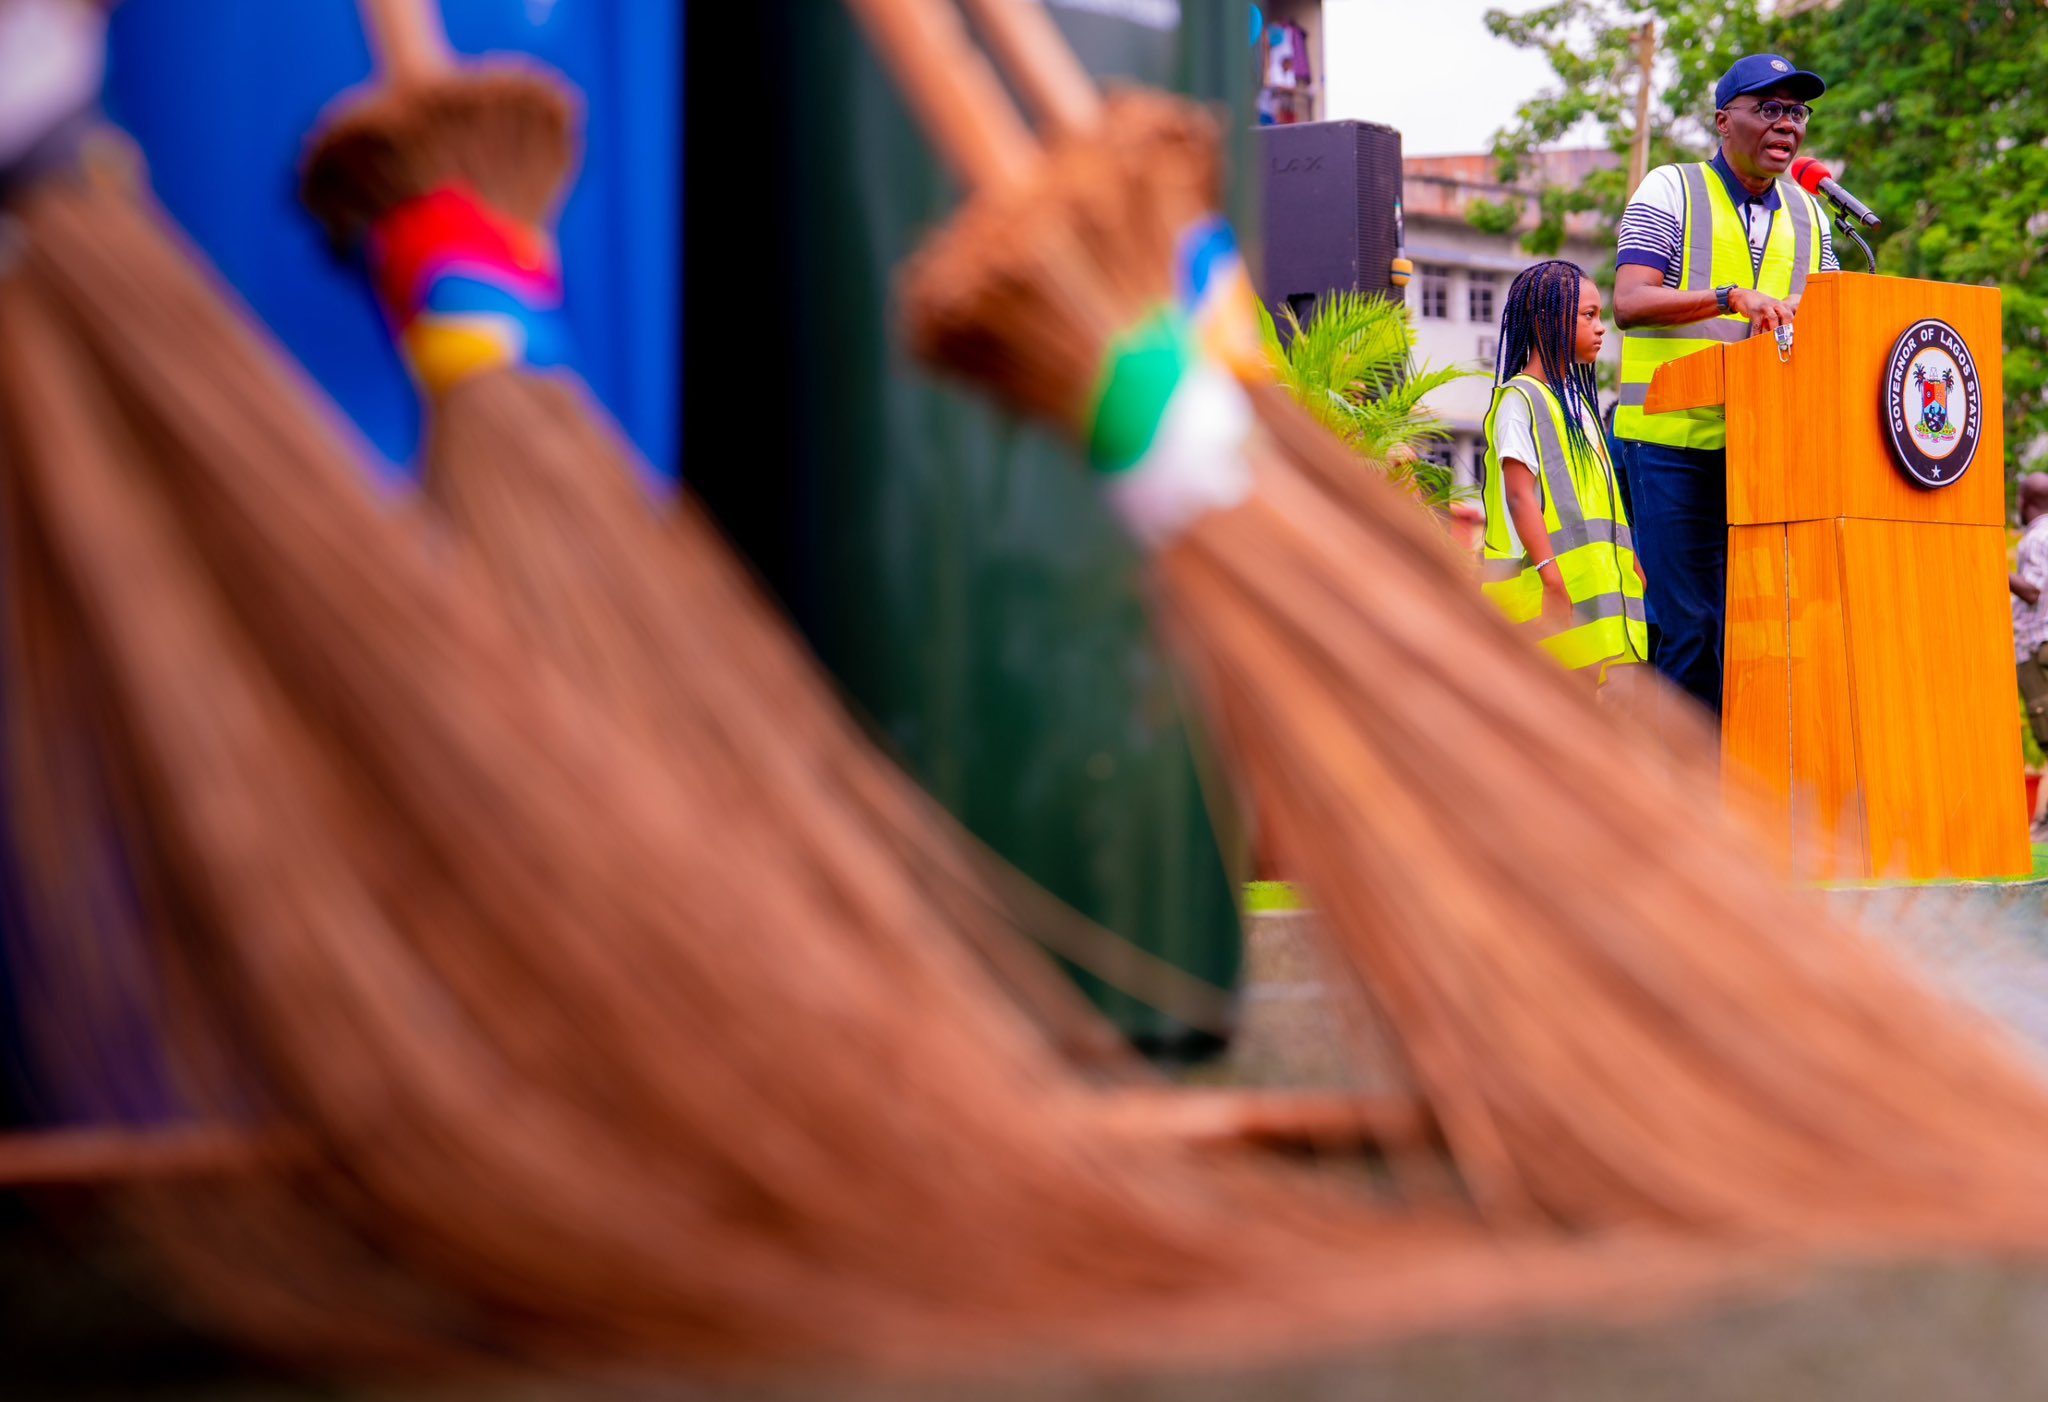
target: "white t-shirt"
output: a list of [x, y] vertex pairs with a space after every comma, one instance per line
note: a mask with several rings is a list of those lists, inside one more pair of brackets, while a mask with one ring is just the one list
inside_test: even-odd
[[2030, 606], [2016, 594], [2011, 599], [2016, 661], [2024, 662], [2031, 658], [2043, 643], [2048, 641], [2048, 514], [2035, 519], [2026, 529], [2017, 548], [2014, 574], [2023, 581], [2043, 589], [2042, 599]]

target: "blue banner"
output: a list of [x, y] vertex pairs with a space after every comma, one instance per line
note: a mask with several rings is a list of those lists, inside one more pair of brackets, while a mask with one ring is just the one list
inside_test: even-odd
[[[372, 74], [368, 46], [351, 0], [128, 0], [113, 11], [108, 109], [141, 143], [162, 202], [277, 336], [361, 428], [393, 472], [408, 473], [420, 426], [417, 400], [362, 269], [338, 262], [295, 197], [296, 168], [304, 143], [328, 102]], [[521, 51], [555, 67], [580, 89], [587, 117], [585, 161], [559, 226], [567, 290], [565, 311], [583, 375], [658, 470], [672, 477], [677, 469], [682, 23], [676, 0], [441, 0], [452, 42], [462, 53]]]

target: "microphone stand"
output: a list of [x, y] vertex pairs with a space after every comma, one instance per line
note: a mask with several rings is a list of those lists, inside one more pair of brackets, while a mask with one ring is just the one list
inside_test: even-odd
[[1836, 206], [1835, 211], [1835, 223], [1839, 232], [1847, 234], [1858, 245], [1866, 259], [1868, 271], [1874, 274], [1876, 270], [1874, 253], [1846, 212]]

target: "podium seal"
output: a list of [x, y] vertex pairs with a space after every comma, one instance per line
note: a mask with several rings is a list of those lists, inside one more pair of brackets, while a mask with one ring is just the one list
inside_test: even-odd
[[1973, 358], [1963, 338], [1947, 322], [1925, 318], [1909, 326], [1896, 341], [1887, 361], [1881, 401], [1885, 436], [1898, 468], [1916, 486], [1930, 490], [1949, 486], [1962, 477], [1976, 456], [1983, 415], [1982, 392]]

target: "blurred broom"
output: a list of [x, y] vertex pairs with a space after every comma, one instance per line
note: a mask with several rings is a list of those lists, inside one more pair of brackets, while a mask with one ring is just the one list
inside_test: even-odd
[[77, 176], [77, 152], [56, 151], [8, 200], [17, 246], [0, 284], [0, 465], [75, 610], [110, 715], [104, 739], [122, 775], [124, 840], [148, 858], [166, 961], [229, 1058], [178, 1044], [198, 1099], [299, 1133], [242, 1195], [155, 1217], [156, 1234], [211, 1304], [271, 1348], [321, 1346], [354, 1360], [437, 1353], [473, 1361], [680, 1357], [706, 1369], [843, 1362], [907, 1368], [1052, 1354], [1187, 1363], [1697, 1280], [1699, 1262], [1670, 1254], [1485, 1250], [1443, 1224], [1392, 1228], [1329, 1196], [1195, 1163], [1155, 1141], [1105, 1133], [1102, 1116], [950, 941], [858, 948], [745, 811], [723, 812], [677, 787], [665, 764], [514, 641], [467, 571], [444, 568], [370, 499], [329, 415], [123, 190]]
[[1122, 519], [1152, 551], [1158, 613], [1289, 870], [1304, 877], [1330, 933], [1389, 1014], [1473, 1193], [1498, 1218], [1540, 1215], [1576, 1225], [1649, 1220], [1720, 1233], [1999, 1246], [2048, 1246], [2048, 1094], [2008, 1047], [1803, 896], [1776, 883], [1720, 805], [1715, 774], [1694, 752], [1673, 757], [1643, 729], [1606, 713], [1483, 602], [1435, 529], [1261, 379], [1249, 345], [1248, 288], [1221, 221], [1215, 124], [1179, 101], [1136, 92], [1101, 105], [1042, 13], [1009, 0], [976, 6], [1059, 133], [1042, 159], [1001, 146], [1007, 97], [973, 75], [959, 18], [943, 0], [851, 0], [930, 135], [977, 196], [909, 268], [904, 300], [916, 350], [1082, 438]]
[[[148, 990], [133, 979], [145, 969], [150, 940], [138, 901], [132, 898], [106, 766], [103, 705], [75, 607], [19, 503], [4, 507], [5, 649], [0, 671], [4, 684], [7, 855], [3, 875], [19, 902], [20, 922], [11, 921], [1, 948], [26, 1049], [36, 1061], [22, 1090], [35, 1122], [120, 1121], [143, 1109], [134, 1093], [152, 1056]], [[96, 958], [107, 949], [124, 951], [118, 958]]]
[[447, 525], [500, 591], [516, 627], [659, 750], [690, 791], [761, 809], [789, 844], [792, 879], [813, 880], [849, 914], [848, 926], [887, 940], [927, 925], [963, 937], [1065, 1053], [1083, 1065], [1130, 1075], [1139, 1069], [1121, 1038], [1030, 943], [1028, 935], [1192, 1026], [1221, 1035], [1231, 1022], [1225, 995], [1076, 916], [996, 861], [860, 734], [803, 648], [693, 501], [681, 502], [672, 523], [657, 518], [650, 471], [564, 363], [559, 271], [549, 241], [535, 230], [551, 217], [573, 161], [570, 95], [558, 77], [529, 64], [454, 64], [432, 0], [368, 0], [362, 7], [386, 73], [383, 85], [342, 100], [305, 160], [304, 197], [338, 242], [366, 245], [381, 296], [415, 374], [432, 399], [422, 476]]
[[[121, 845], [119, 778], [109, 769], [109, 716], [77, 607], [20, 497], [18, 480], [0, 481], [0, 620], [0, 775], [4, 775], [6, 849], [0, 871], [18, 905], [0, 947], [30, 1063], [20, 1067], [25, 1108], [38, 1125], [163, 1123], [178, 1114], [175, 1094], [164, 1078], [157, 985], [148, 964], [151, 940], [137, 855]], [[97, 5], [67, 2], [15, 7], [0, 17], [0, 62], [24, 77], [0, 102], [0, 198], [10, 183], [31, 179], [40, 155], [81, 137], [100, 79], [104, 17]], [[99, 1159], [106, 1170], [119, 1168], [119, 1136], [107, 1134], [82, 1156], [53, 1141], [0, 1146], [0, 1159], [34, 1165]], [[0, 217], [0, 268], [13, 253], [13, 229]]]

